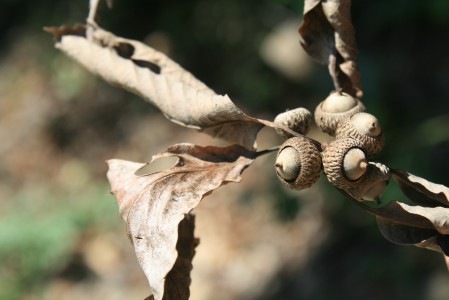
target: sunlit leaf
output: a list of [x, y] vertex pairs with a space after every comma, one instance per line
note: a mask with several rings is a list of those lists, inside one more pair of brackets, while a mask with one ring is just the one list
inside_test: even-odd
[[443, 207], [433, 207], [411, 206], [403, 203], [399, 203], [402, 208], [406, 211], [410, 213], [427, 218], [434, 226], [437, 231], [442, 234], [449, 234], [449, 208]]
[[263, 126], [257, 119], [247, 116], [233, 103], [227, 95], [218, 95], [191, 74], [163, 54], [140, 42], [121, 38], [99, 28], [90, 30], [69, 30], [65, 26], [63, 31], [53, 27], [46, 30], [53, 32], [57, 38], [56, 47], [74, 59], [90, 71], [112, 84], [119, 86], [141, 97], [159, 108], [168, 119], [178, 124], [204, 132], [212, 136], [224, 139], [232, 143], [237, 143], [252, 148], [258, 132]]
[[155, 299], [162, 299], [164, 292], [164, 282], [169, 272], [173, 267], [177, 258], [176, 246], [178, 239], [178, 224], [191, 210], [197, 206], [203, 197], [225, 183], [241, 181], [240, 175], [253, 161], [259, 153], [253, 152], [237, 145], [224, 148], [214, 147], [202, 147], [189, 144], [179, 144], [171, 146], [166, 152], [154, 156], [153, 160], [163, 157], [176, 156], [180, 159], [175, 166], [169, 169], [146, 176], [136, 176], [135, 172], [146, 164], [117, 160], [108, 161], [109, 166], [108, 177], [113, 193], [117, 200], [121, 214], [127, 225], [128, 236], [133, 244], [138, 260], [146, 275]]

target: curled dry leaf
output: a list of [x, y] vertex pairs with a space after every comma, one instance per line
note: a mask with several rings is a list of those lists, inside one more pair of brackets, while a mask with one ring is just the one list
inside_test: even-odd
[[448, 256], [449, 252], [449, 236], [440, 234], [434, 229], [414, 227], [396, 223], [381, 217], [376, 217], [379, 230], [386, 239], [393, 243], [401, 245], [412, 245], [432, 250], [443, 253]]
[[[195, 248], [200, 241], [194, 237], [195, 217], [193, 214], [187, 214], [183, 220], [179, 223], [178, 230], [178, 239], [176, 247], [178, 254], [176, 261], [173, 267], [167, 275], [165, 280], [163, 300], [170, 300], [189, 299], [190, 293], [189, 287], [191, 282], [190, 273], [192, 269], [192, 260], [195, 253]], [[150, 295], [144, 300], [154, 300], [154, 296]]]
[[425, 179], [411, 174], [405, 171], [401, 170], [395, 170], [391, 170], [393, 177], [400, 187], [403, 192], [409, 199], [418, 204], [427, 207], [431, 207], [442, 206], [449, 207], [449, 188], [443, 185], [432, 183]]
[[107, 175], [112, 188], [112, 192], [117, 199], [121, 215], [126, 222], [128, 235], [134, 247], [138, 260], [146, 275], [155, 299], [162, 299], [164, 292], [164, 282], [167, 275], [174, 265], [177, 258], [176, 246], [178, 238], [178, 224], [192, 209], [196, 207], [203, 197], [225, 183], [241, 181], [240, 175], [253, 161], [260, 154], [249, 150], [237, 145], [223, 148], [215, 147], [202, 147], [189, 144], [179, 144], [171, 146], [166, 152], [154, 156], [153, 160], [165, 157], [174, 156], [180, 157], [178, 163], [169, 169], [146, 176], [136, 176], [135, 172], [146, 164], [117, 160], [108, 160], [109, 170]]
[[433, 207], [411, 206], [401, 202], [393, 201], [383, 207], [371, 207], [358, 201], [346, 192], [341, 190], [341, 192], [353, 202], [367, 211], [375, 215], [381, 232], [387, 240], [391, 241], [397, 244], [408, 245], [413, 245], [449, 254], [449, 208], [443, 207]]
[[91, 72], [101, 77], [110, 83], [121, 87], [141, 97], [159, 108], [168, 119], [180, 125], [193, 128], [219, 138], [242, 145], [248, 148], [252, 148], [258, 132], [264, 126], [256, 119], [248, 116], [235, 106], [227, 95], [218, 95], [195, 77], [165, 55], [142, 43], [132, 40], [121, 38], [99, 28], [86, 27], [78, 25], [77, 29], [66, 26], [45, 28], [57, 38], [56, 47], [75, 60]]
[[444, 235], [449, 235], [449, 208], [443, 207], [432, 207], [412, 206], [402, 203], [398, 204], [406, 211], [413, 214], [424, 217], [430, 221], [438, 232]]
[[358, 55], [356, 46], [354, 29], [351, 22], [350, 0], [305, 0], [304, 5], [303, 19], [299, 28], [299, 32], [301, 39], [301, 44], [305, 50], [309, 55], [320, 63], [328, 65], [330, 74], [333, 80], [336, 90], [341, 90], [351, 95], [360, 99], [363, 95], [361, 85], [360, 74], [357, 62]]
[[344, 190], [339, 191], [346, 196], [350, 200], [355, 204], [374, 215], [395, 223], [413, 227], [431, 229], [435, 229], [432, 223], [428, 219], [423, 216], [416, 215], [409, 212], [403, 207], [403, 203], [393, 201], [382, 207], [372, 207], [354, 198]]

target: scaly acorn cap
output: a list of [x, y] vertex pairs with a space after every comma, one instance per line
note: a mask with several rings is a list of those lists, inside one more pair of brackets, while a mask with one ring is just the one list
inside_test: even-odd
[[335, 136], [335, 131], [338, 123], [343, 119], [351, 116], [359, 112], [365, 111], [366, 109], [362, 102], [359, 100], [346, 93], [340, 92], [332, 92], [325, 100], [319, 103], [315, 110], [315, 114], [314, 115], [316, 124], [320, 127], [323, 132], [327, 133], [332, 136]]
[[380, 152], [383, 147], [385, 142], [383, 133], [381, 129], [380, 123], [376, 117], [368, 113], [361, 112], [355, 114], [351, 117], [347, 117], [343, 120], [338, 123], [335, 134], [337, 139], [350, 137], [351, 138], [359, 140], [363, 143], [363, 148], [365, 152], [368, 157], [372, 156]]
[[[303, 135], [305, 135], [309, 132], [312, 121], [312, 115], [310, 111], [304, 108], [297, 108], [292, 110], [291, 110], [278, 114], [274, 120], [274, 123], [281, 125]], [[283, 130], [276, 129], [277, 133], [287, 139], [288, 138], [292, 137], [292, 136], [282, 131]]]
[[354, 188], [365, 174], [368, 163], [360, 141], [350, 138], [344, 138], [335, 140], [328, 144], [322, 153], [322, 160], [324, 172], [329, 182], [330, 182], [335, 186], [342, 189]]
[[391, 177], [390, 171], [388, 167], [380, 163], [373, 162], [369, 162], [366, 172], [361, 181], [354, 187], [346, 190], [347, 193], [357, 200], [362, 201], [364, 200], [369, 201], [375, 201], [380, 204], [380, 198]]
[[321, 165], [321, 155], [316, 145], [306, 138], [296, 137], [292, 137], [284, 142], [281, 146], [278, 152], [275, 165], [276, 173], [281, 182], [291, 189], [298, 190], [306, 189], [314, 184], [318, 179], [320, 175]]

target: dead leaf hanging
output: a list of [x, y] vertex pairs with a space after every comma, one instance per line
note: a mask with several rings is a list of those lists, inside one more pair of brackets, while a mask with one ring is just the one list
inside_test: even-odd
[[[382, 207], [371, 207], [358, 201], [344, 191], [340, 190], [344, 195], [354, 203], [371, 213], [375, 215], [380, 230], [386, 239], [394, 243], [404, 245], [413, 245], [441, 252], [448, 256], [449, 253], [449, 208], [440, 206], [436, 207], [426, 207], [417, 205], [413, 206], [404, 203], [393, 201]], [[421, 198], [417, 198], [422, 202], [435, 204], [436, 201], [426, 199], [428, 192], [432, 195], [446, 195], [447, 189], [445, 186], [433, 184], [422, 178], [411, 175], [406, 172], [396, 170], [395, 173], [401, 175], [400, 179], [407, 183], [400, 187], [415, 197], [424, 195], [424, 202]], [[424, 186], [427, 188], [423, 193], [415, 191]]]
[[401, 207], [406, 211], [412, 214], [420, 216], [425, 218], [429, 220], [433, 225], [438, 232], [445, 235], [449, 235], [449, 208], [443, 207], [433, 207], [411, 206], [400, 202]]
[[198, 205], [203, 197], [225, 183], [241, 181], [240, 175], [253, 161], [260, 153], [253, 152], [237, 145], [224, 148], [214, 147], [202, 147], [189, 144], [179, 144], [171, 146], [166, 152], [154, 156], [153, 160], [169, 156], [179, 156], [179, 162], [172, 168], [146, 176], [134, 176], [135, 171], [141, 168], [144, 164], [120, 160], [108, 160], [109, 170], [107, 175], [111, 185], [113, 193], [117, 200], [121, 214], [127, 225], [128, 236], [133, 244], [138, 260], [146, 275], [155, 299], [162, 299], [164, 292], [164, 282], [168, 272], [172, 269], [177, 257], [176, 245], [178, 238], [178, 225], [185, 215]]
[[[179, 223], [178, 230], [178, 239], [176, 248], [178, 256], [173, 267], [166, 276], [164, 284], [164, 291], [163, 300], [182, 300], [189, 299], [190, 295], [190, 284], [191, 282], [190, 273], [193, 267], [192, 264], [193, 257], [195, 254], [195, 249], [199, 242], [199, 240], [194, 237], [195, 217], [193, 214], [187, 214], [183, 220]], [[144, 300], [155, 300], [154, 296], [150, 295]]]
[[425, 179], [411, 174], [405, 171], [401, 170], [395, 170], [391, 170], [393, 177], [403, 192], [409, 199], [418, 204], [427, 207], [433, 207], [440, 206], [449, 207], [449, 188], [443, 185], [433, 183]]
[[447, 256], [449, 253], [449, 236], [440, 234], [436, 230], [432, 229], [415, 227], [397, 223], [396, 223], [378, 216], [376, 219], [380, 231], [386, 239], [393, 243], [401, 245], [412, 245], [443, 253]]
[[353, 26], [351, 22], [350, 0], [306, 0], [304, 6], [303, 19], [299, 28], [299, 32], [301, 39], [301, 44], [307, 53], [314, 59], [320, 63], [328, 65], [330, 74], [333, 80], [336, 90], [341, 90], [351, 95], [360, 99], [363, 95], [361, 84], [359, 68], [357, 62], [358, 56], [355, 39], [355, 34]]
[[57, 37], [56, 47], [74, 59], [94, 74], [98, 75], [110, 83], [121, 87], [141, 97], [159, 108], [168, 119], [180, 125], [195, 129], [216, 137], [251, 148], [253, 147], [257, 134], [264, 125], [256, 119], [246, 115], [233, 103], [227, 95], [218, 95], [204, 84], [165, 55], [140, 42], [117, 37], [111, 33], [98, 28], [79, 26], [75, 29], [65, 26], [58, 28], [45, 28]]

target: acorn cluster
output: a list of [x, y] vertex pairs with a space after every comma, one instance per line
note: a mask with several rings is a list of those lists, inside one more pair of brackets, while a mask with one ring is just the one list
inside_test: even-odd
[[303, 108], [288, 111], [278, 115], [274, 120], [276, 124], [287, 127], [303, 136], [292, 136], [279, 130], [278, 133], [287, 139], [281, 146], [278, 152], [275, 167], [278, 178], [291, 189], [301, 190], [312, 186], [318, 179], [322, 170], [328, 181], [336, 187], [345, 191], [354, 198], [360, 201], [378, 201], [390, 179], [389, 169], [383, 164], [372, 162], [367, 160], [380, 152], [384, 145], [384, 136], [379, 122], [375, 116], [365, 112], [366, 108], [360, 100], [342, 92], [333, 92], [317, 106], [314, 115], [315, 122], [322, 131], [336, 138], [327, 145], [322, 145], [306, 137], [312, 122], [312, 114], [307, 110]]

